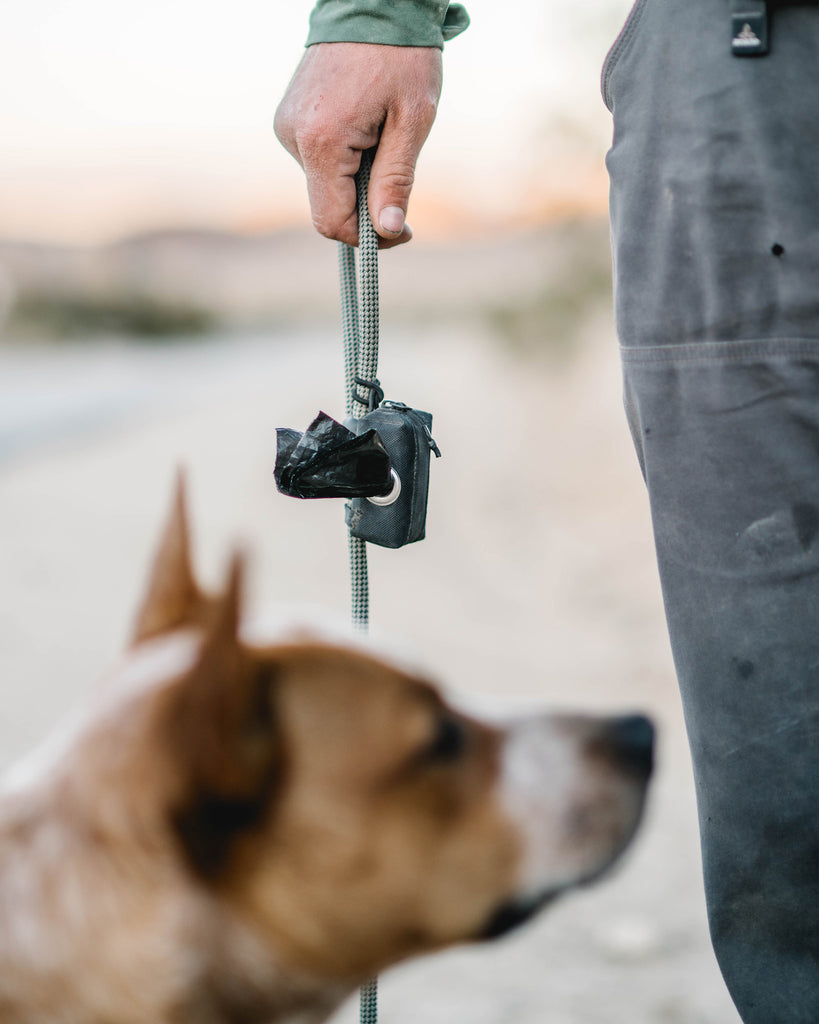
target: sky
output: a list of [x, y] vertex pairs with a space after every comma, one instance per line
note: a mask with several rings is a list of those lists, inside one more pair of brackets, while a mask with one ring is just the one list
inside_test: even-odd
[[[300, 168], [276, 141], [272, 128], [274, 110], [302, 53], [311, 0], [229, 0], [0, 0], [0, 236], [89, 244], [163, 226], [203, 226], [252, 231], [310, 222]], [[597, 86], [600, 66], [631, 6], [630, 0], [518, 0], [511, 6], [495, 0], [467, 0], [472, 27], [445, 47], [445, 88], [437, 120], [420, 160], [409, 222], [433, 231], [506, 220], [519, 223], [583, 209], [601, 213], [605, 207], [604, 156], [612, 129]]]

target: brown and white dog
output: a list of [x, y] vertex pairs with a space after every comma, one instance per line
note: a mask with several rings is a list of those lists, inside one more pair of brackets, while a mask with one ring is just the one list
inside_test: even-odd
[[157, 555], [132, 645], [109, 683], [107, 701], [42, 755], [10, 773], [0, 789], [0, 1021], [9, 1024], [259, 1024], [321, 1021], [360, 983], [392, 962], [460, 942], [492, 937], [518, 924], [558, 893], [598, 876], [628, 844], [640, 816], [652, 760], [653, 730], [644, 718], [533, 717], [495, 728], [450, 709], [429, 683], [354, 644], [328, 643], [303, 634], [263, 647], [240, 639], [241, 561], [234, 558], [223, 595], [204, 596], [193, 576], [181, 485]]

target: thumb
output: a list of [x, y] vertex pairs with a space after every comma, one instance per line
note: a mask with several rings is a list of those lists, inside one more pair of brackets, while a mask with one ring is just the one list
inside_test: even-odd
[[392, 242], [409, 240], [411, 233], [405, 221], [411, 191], [414, 183], [415, 165], [428, 131], [421, 133], [403, 131], [396, 127], [390, 129], [389, 120], [384, 127], [373, 162], [368, 193], [368, 206], [376, 232], [383, 238]]

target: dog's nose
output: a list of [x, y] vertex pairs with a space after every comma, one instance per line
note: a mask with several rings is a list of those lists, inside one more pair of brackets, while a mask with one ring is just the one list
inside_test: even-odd
[[618, 765], [631, 771], [640, 776], [648, 776], [653, 768], [655, 730], [651, 721], [643, 715], [630, 715], [612, 719], [606, 723], [600, 741], [607, 754], [615, 760]]

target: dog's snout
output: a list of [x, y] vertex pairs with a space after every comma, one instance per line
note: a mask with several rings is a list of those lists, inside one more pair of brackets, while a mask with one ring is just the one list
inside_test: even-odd
[[629, 770], [641, 777], [647, 777], [653, 768], [655, 730], [651, 721], [643, 715], [629, 715], [607, 721], [594, 745], [621, 767]]

